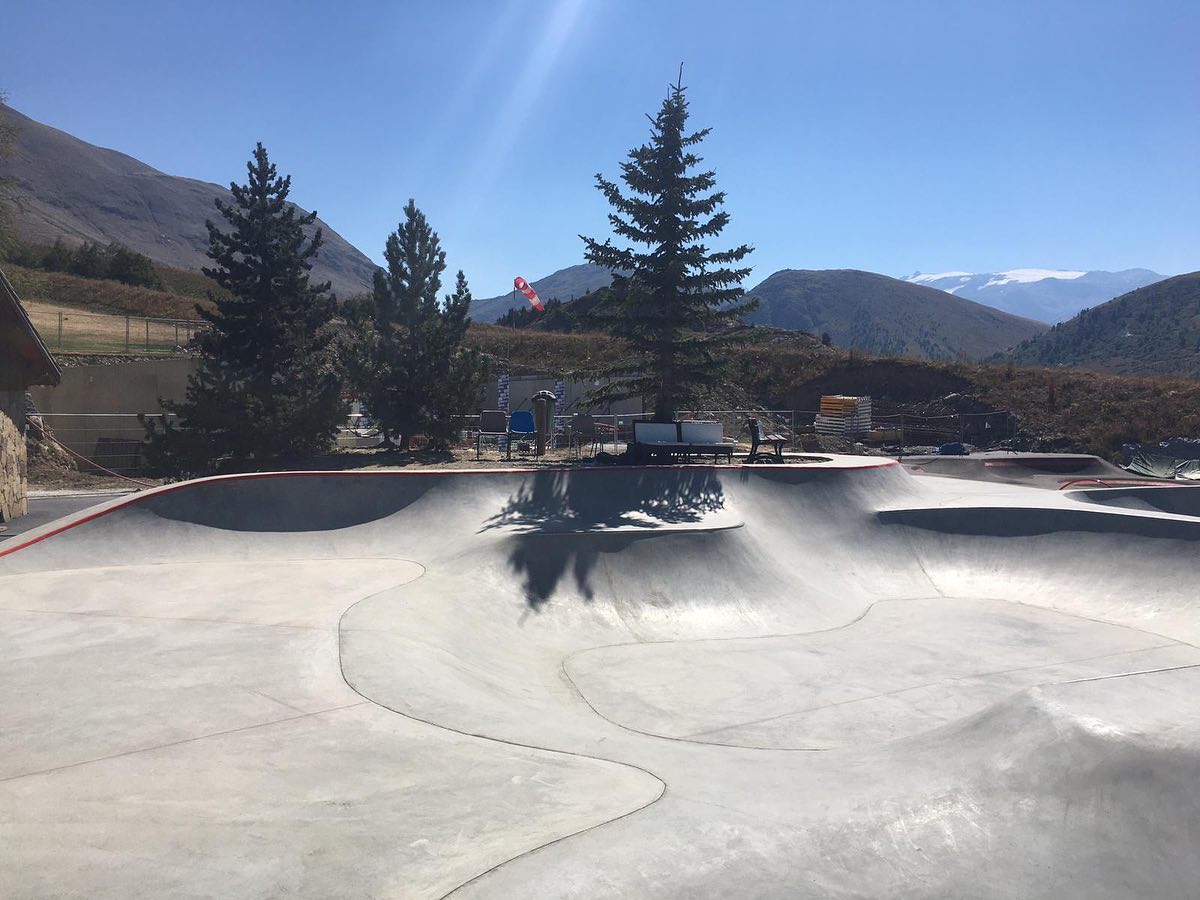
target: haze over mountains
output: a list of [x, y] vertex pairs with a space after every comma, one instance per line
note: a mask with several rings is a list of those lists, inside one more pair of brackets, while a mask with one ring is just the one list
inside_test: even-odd
[[[752, 323], [819, 334], [828, 333], [835, 345], [874, 353], [918, 356], [943, 360], [963, 355], [976, 360], [1003, 351], [1047, 329], [1048, 325], [1012, 315], [935, 289], [872, 273], [853, 270], [782, 270], [769, 277], [746, 292], [760, 300], [760, 308], [747, 318]], [[555, 298], [566, 301], [610, 284], [610, 273], [593, 265], [580, 265], [561, 270], [532, 283], [544, 302]], [[528, 306], [523, 296], [509, 293], [473, 302], [472, 316], [476, 321], [493, 322], [510, 309]]]
[[961, 354], [978, 360], [1046, 331], [1046, 324], [1015, 316], [935, 289], [868, 272], [853, 270], [784, 270], [774, 274], [746, 293], [759, 299], [760, 307], [747, 318], [754, 323], [829, 335], [835, 345], [872, 353], [917, 356], [933, 359], [951, 359]]
[[[581, 264], [561, 269], [544, 277], [529, 281], [544, 302], [555, 299], [566, 302], [592, 291], [609, 285], [613, 279], [607, 270], [591, 264]], [[485, 323], [495, 322], [511, 309], [529, 307], [529, 302], [518, 292], [515, 299], [511, 290], [506, 293], [485, 299], [474, 298], [471, 307], [471, 317], [473, 321]]]
[[[195, 270], [208, 264], [205, 219], [219, 220], [213, 199], [232, 200], [227, 187], [194, 179], [168, 175], [118, 151], [97, 147], [0, 104], [0, 116], [18, 127], [14, 156], [0, 164], [0, 174], [15, 177], [14, 231], [23, 239], [37, 243], [96, 241], [105, 244], [115, 241], [166, 265]], [[317, 223], [323, 230], [325, 239], [313, 269], [314, 279], [331, 281], [335, 292], [342, 298], [371, 289], [375, 264], [318, 218]], [[232, 180], [243, 180], [246, 172], [240, 167], [230, 173]]]
[[1024, 268], [995, 273], [950, 272], [933, 274], [916, 273], [905, 280], [913, 283], [935, 288], [988, 305], [1013, 314], [1049, 323], [1065, 321], [1083, 309], [1105, 302], [1127, 292], [1160, 280], [1164, 276], [1147, 269], [1131, 269], [1113, 272]]
[[1120, 375], [1146, 375], [1175, 374], [1200, 378], [1200, 271], [1165, 279], [1084, 311], [1068, 321], [1018, 346], [1012, 356], [1016, 362], [1029, 365], [1078, 367]]
[[[786, 270], [778, 271], [747, 291], [761, 301], [750, 322], [829, 335], [835, 345], [873, 353], [909, 355], [940, 359], [957, 357], [983, 358], [1024, 344], [1016, 357], [1021, 361], [1094, 366], [1117, 372], [1200, 371], [1184, 346], [1191, 338], [1192, 320], [1174, 321], [1171, 304], [1152, 291], [1120, 306], [1121, 312], [1076, 320], [1035, 341], [1047, 322], [1062, 321], [1080, 310], [1160, 280], [1158, 274], [1142, 268], [1115, 272], [1020, 269], [997, 273], [918, 273], [905, 280], [854, 270]], [[14, 155], [0, 169], [14, 178], [17, 198], [12, 221], [19, 236], [34, 242], [118, 242], [167, 265], [196, 270], [208, 263], [205, 219], [215, 219], [214, 197], [229, 199], [229, 190], [217, 184], [165, 174], [125, 154], [95, 146], [31, 119], [0, 103], [0, 115], [19, 128]], [[320, 220], [326, 238], [314, 269], [315, 278], [330, 280], [341, 298], [370, 290], [375, 264]], [[588, 263], [567, 267], [531, 282], [543, 299], [570, 300], [610, 284], [610, 273]], [[528, 305], [523, 297], [508, 292], [473, 302], [472, 319], [492, 323], [511, 309]], [[1163, 296], [1178, 299], [1193, 276], [1166, 280]], [[1111, 320], [1129, 336], [1100, 335], [1099, 323]], [[1138, 316], [1149, 316], [1154, 328], [1137, 328]], [[1169, 354], [1158, 344], [1169, 341]], [[1104, 353], [1116, 354], [1105, 364]]]

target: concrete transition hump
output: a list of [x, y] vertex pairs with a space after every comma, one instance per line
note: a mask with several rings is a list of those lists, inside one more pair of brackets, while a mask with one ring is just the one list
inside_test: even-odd
[[987, 469], [982, 480], [914, 473], [889, 461], [839, 456], [803, 465], [471, 472], [291, 473], [201, 479], [117, 499], [0, 543], [0, 894], [7, 898], [315, 897], [1190, 897], [1200, 883], [1200, 498], [1184, 487], [1048, 489]]

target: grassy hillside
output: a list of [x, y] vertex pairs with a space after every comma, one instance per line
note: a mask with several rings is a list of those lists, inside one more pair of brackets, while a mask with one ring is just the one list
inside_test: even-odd
[[[1005, 409], [1015, 414], [1040, 448], [1092, 452], [1114, 459], [1122, 442], [1157, 440], [1178, 435], [1200, 435], [1200, 381], [1180, 377], [1130, 378], [1071, 369], [1021, 368], [1011, 363], [975, 364], [868, 355], [826, 346], [809, 334], [758, 327], [749, 330], [747, 343], [731, 351], [732, 377], [706, 403], [715, 408], [814, 409], [821, 393], [871, 394], [879, 403], [926, 409], [933, 402], [950, 411]], [[69, 316], [67, 328], [87, 327], [75, 336], [89, 343], [66, 349], [120, 352], [125, 340], [123, 319], [87, 318], [94, 313], [193, 318], [193, 305], [207, 287], [191, 275], [173, 283], [181, 293], [158, 291], [7, 266], [6, 271], [49, 342], [54, 345], [58, 310]], [[494, 359], [498, 368], [516, 374], [553, 373], [587, 380], [622, 355], [623, 347], [604, 333], [567, 333], [474, 324], [467, 341]], [[170, 350], [177, 338], [173, 332], [152, 327], [152, 350]], [[146, 339], [144, 326], [133, 332], [133, 344]]]
[[[17, 128], [13, 155], [0, 163], [0, 175], [15, 178], [12, 230], [25, 241], [50, 244], [59, 239], [71, 245], [93, 240], [104, 246], [114, 241], [143, 254], [158, 263], [196, 271], [207, 263], [208, 240], [205, 219], [219, 219], [213, 200], [232, 201], [227, 186], [165, 174], [123, 153], [98, 147], [28, 117], [0, 103], [0, 120]], [[322, 227], [325, 241], [315, 262], [314, 277], [330, 281], [341, 298], [370, 289], [376, 265], [320, 219], [313, 227]], [[245, 171], [239, 162], [229, 172], [229, 178], [245, 179]], [[288, 160], [280, 159], [281, 174], [288, 172]]]
[[1046, 330], [1048, 326], [930, 288], [869, 272], [854, 270], [782, 270], [746, 293], [759, 299], [759, 309], [749, 317], [750, 322], [818, 334], [828, 333], [835, 345], [873, 353], [917, 356], [930, 359], [985, 358]]
[[115, 281], [82, 278], [64, 273], [43, 271], [5, 264], [3, 268], [22, 300], [28, 303], [39, 303], [97, 313], [185, 319], [196, 319], [195, 305], [204, 299], [206, 279], [198, 273], [179, 272], [175, 270], [159, 269], [164, 275], [164, 284], [170, 285], [171, 290], [157, 290], [123, 284]]
[[1048, 366], [1070, 366], [1115, 374], [1136, 375], [1173, 374], [1200, 378], [1200, 271], [1167, 279], [1131, 292], [1081, 313], [1044, 334], [1021, 344], [1014, 350], [1013, 357], [1018, 363]]

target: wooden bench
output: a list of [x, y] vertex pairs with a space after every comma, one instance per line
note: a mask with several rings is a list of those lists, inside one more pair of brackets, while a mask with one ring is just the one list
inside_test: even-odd
[[[745, 461], [751, 463], [763, 461], [778, 462], [783, 462], [783, 445], [787, 443], [787, 439], [784, 435], [773, 433], [765, 433], [759, 420], [755, 418], [750, 418], [748, 424], [751, 440], [751, 449]], [[769, 455], [760, 448], [764, 445], [770, 446], [773, 452]]]

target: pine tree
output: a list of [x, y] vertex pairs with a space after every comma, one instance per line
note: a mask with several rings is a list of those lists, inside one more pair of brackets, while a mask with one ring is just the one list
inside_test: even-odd
[[616, 273], [609, 301], [593, 309], [587, 319], [625, 341], [631, 354], [604, 373], [615, 380], [595, 394], [600, 402], [639, 396], [653, 402], [655, 421], [672, 422], [680, 408], [700, 403], [722, 380], [726, 370], [724, 349], [739, 337], [732, 328], [756, 303], [737, 303], [750, 268], [730, 268], [753, 251], [747, 244], [726, 251], [711, 251], [704, 242], [719, 235], [729, 221], [729, 214], [721, 209], [726, 195], [715, 188], [715, 172], [691, 172], [702, 160], [690, 150], [709, 134], [709, 128], [686, 135], [688, 108], [681, 76], [652, 120], [650, 142], [631, 151], [620, 167], [627, 192], [598, 173], [595, 182], [614, 210], [608, 217], [615, 234], [635, 246], [620, 247], [585, 237], [585, 260]]
[[197, 306], [197, 313], [212, 325], [202, 337], [200, 370], [189, 381], [185, 402], [167, 406], [180, 417], [182, 428], [158, 437], [152, 455], [173, 469], [195, 472], [210, 468], [217, 460], [228, 457], [240, 465], [308, 456], [328, 450], [347, 409], [341, 399], [341, 381], [331, 343], [336, 302], [327, 283], [311, 284], [309, 272], [323, 240], [319, 228], [310, 240], [303, 230], [316, 220], [316, 212], [304, 216], [287, 202], [291, 177], [280, 177], [260, 143], [247, 167], [247, 184], [230, 184], [234, 203], [214, 202], [230, 231], [207, 221], [212, 267], [202, 271], [221, 288], [212, 310]]
[[453, 418], [476, 404], [487, 370], [480, 353], [461, 347], [469, 325], [470, 290], [463, 272], [457, 272], [455, 292], [438, 301], [446, 259], [437, 234], [411, 198], [404, 211], [405, 219], [388, 238], [385, 247], [386, 270], [375, 272], [373, 317], [360, 324], [345, 354], [350, 383], [379, 422], [386, 441], [396, 435], [400, 448], [407, 450], [414, 435], [424, 433], [434, 446], [445, 446], [453, 434]]

